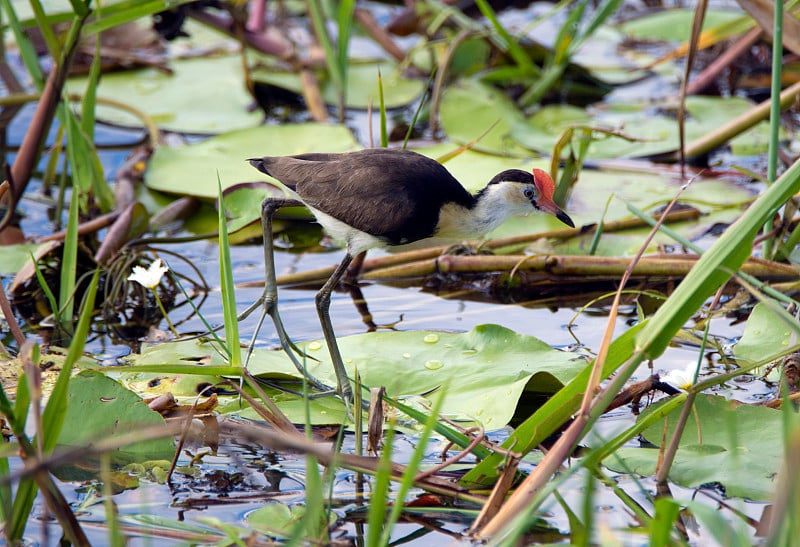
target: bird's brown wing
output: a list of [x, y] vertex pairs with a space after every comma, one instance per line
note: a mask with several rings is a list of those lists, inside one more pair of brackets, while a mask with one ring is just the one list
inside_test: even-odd
[[444, 167], [431, 159], [409, 151], [376, 149], [346, 154], [306, 154], [294, 157], [272, 158], [264, 170], [294, 190], [305, 203], [357, 229], [371, 234], [393, 244], [405, 243], [428, 237], [433, 234], [442, 205], [450, 200], [467, 205], [471, 203], [472, 198]]

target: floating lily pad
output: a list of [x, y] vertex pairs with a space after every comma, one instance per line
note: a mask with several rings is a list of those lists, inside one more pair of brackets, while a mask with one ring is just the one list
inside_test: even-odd
[[[278, 502], [269, 502], [264, 506], [249, 513], [246, 519], [249, 526], [256, 530], [274, 537], [285, 538], [291, 537], [295, 528], [303, 519], [307, 513], [306, 505], [295, 505], [291, 506]], [[337, 516], [333, 511], [327, 512], [330, 526], [332, 526], [337, 521]]]
[[[107, 97], [132, 106], [148, 114], [161, 129], [189, 133], [217, 133], [256, 126], [263, 122], [264, 116], [262, 110], [253, 108], [253, 99], [244, 87], [241, 57], [237, 55], [174, 60], [169, 63], [170, 73], [152, 68], [103, 74], [97, 93], [99, 97]], [[141, 120], [122, 110], [98, 105], [97, 119], [126, 126], [141, 127]], [[86, 87], [86, 78], [70, 78], [67, 83], [68, 92], [82, 94]]]
[[[672, 152], [679, 147], [678, 126], [674, 116], [678, 105], [671, 103], [655, 104], [649, 103], [609, 103], [598, 105], [591, 111], [556, 105], [544, 107], [525, 122], [515, 124], [510, 132], [513, 138], [522, 145], [543, 154], [551, 151], [561, 132], [571, 125], [589, 126], [616, 131], [634, 140], [597, 134], [589, 149], [589, 158], [643, 157]], [[738, 116], [753, 108], [754, 104], [742, 98], [688, 97], [686, 103], [688, 117], [685, 125], [687, 143], [711, 132]], [[730, 141], [733, 153], [752, 154], [765, 151], [768, 141], [768, 125], [763, 122]]]
[[748, 319], [742, 336], [734, 347], [734, 356], [743, 364], [749, 364], [759, 362], [786, 351], [794, 338], [796, 343], [797, 335], [790, 326], [767, 305], [760, 303], [755, 306]]
[[[707, 483], [720, 483], [729, 497], [741, 497], [765, 501], [771, 498], [775, 489], [775, 479], [784, 459], [783, 429], [781, 412], [766, 407], [745, 405], [719, 397], [700, 394], [695, 401], [695, 410], [690, 416], [669, 475], [670, 480], [682, 486], [693, 488]], [[653, 475], [659, 456], [659, 449], [623, 448], [616, 452], [622, 463], [612, 457], [604, 463], [615, 472], [633, 472], [640, 475]], [[660, 445], [664, 434], [662, 422], [644, 431], [644, 437], [653, 444]], [[669, 436], [673, 433], [681, 408], [668, 415]], [[648, 409], [642, 418], [654, 410]]]
[[[668, 10], [657, 10], [619, 25], [620, 29], [628, 35], [645, 40], [688, 41], [694, 15], [694, 9], [670, 9]], [[741, 12], [733, 10], [707, 9], [704, 16], [703, 30], [708, 29], [743, 18]]]
[[[385, 106], [389, 109], [403, 107], [413, 102], [422, 94], [425, 84], [422, 80], [404, 78], [398, 65], [385, 61], [365, 61], [355, 60], [348, 65], [346, 104], [347, 108], [366, 109], [371, 105], [377, 110], [379, 103], [378, 73], [380, 69], [380, 74]], [[274, 85], [300, 94], [303, 90], [299, 75], [294, 72], [284, 72], [263, 68], [257, 68], [252, 71], [254, 81]], [[331, 81], [327, 80], [321, 84], [323, 98], [328, 105], [338, 105], [338, 91]]]
[[268, 155], [289, 155], [310, 152], [342, 152], [358, 149], [359, 146], [346, 126], [308, 123], [276, 126], [262, 126], [230, 132], [195, 143], [177, 147], [160, 147], [154, 152], [145, 174], [145, 182], [149, 188], [168, 193], [190, 195], [207, 199], [216, 199], [218, 192], [218, 176], [224, 188], [244, 182], [268, 180], [245, 160]]
[[[284, 197], [284, 191], [279, 186], [266, 182], [256, 182], [230, 186], [223, 192], [223, 199], [226, 213], [229, 219], [227, 228], [231, 237], [230, 242], [234, 244], [263, 236], [263, 229], [260, 216], [264, 199], [268, 197]], [[280, 208], [280, 218], [274, 218], [272, 226], [276, 234], [284, 229], [283, 219], [293, 219], [312, 220], [313, 216], [308, 209], [302, 206]], [[216, 213], [213, 220], [219, 222]], [[293, 246], [297, 247], [297, 241], [293, 240]], [[315, 244], [320, 237], [313, 238]]]
[[627, 37], [616, 29], [608, 26], [601, 26], [588, 38], [572, 58], [572, 61], [586, 68], [595, 77], [607, 83], [617, 85], [627, 84], [658, 73], [664, 76], [677, 76], [679, 70], [674, 64], [666, 63], [657, 64], [651, 68], [644, 69], [640, 67], [651, 66], [657, 57], [626, 42]]
[[[68, 21], [75, 13], [72, 5], [74, 3], [70, 0], [38, 0], [44, 12], [49, 17], [64, 21]], [[18, 18], [22, 21], [26, 21], [30, 20], [32, 24], [35, 24], [35, 18], [33, 8], [30, 2], [12, 0], [12, 4]], [[129, 1], [127, 0], [109, 0], [101, 4], [105, 7], [111, 6]], [[187, 0], [183, 0], [183, 4]], [[96, 7], [92, 4], [92, 8]]]
[[477, 140], [472, 147], [474, 150], [509, 156], [528, 156], [530, 152], [520, 147], [510, 136], [512, 126], [525, 118], [522, 113], [502, 91], [473, 79], [464, 79], [444, 90], [440, 108], [440, 119], [442, 127], [448, 137], [458, 143], [467, 144]]
[[[678, 148], [677, 104], [673, 101], [630, 103], [599, 103], [589, 110], [566, 105], [549, 105], [541, 108], [528, 118], [499, 90], [472, 80], [467, 80], [447, 89], [443, 95], [440, 115], [442, 126], [450, 139], [462, 144], [470, 143], [492, 128], [489, 132], [474, 145], [475, 150], [501, 155], [529, 156], [520, 146], [542, 155], [552, 155], [554, 145], [565, 130], [572, 126], [597, 128], [619, 133], [630, 139], [595, 133], [587, 156], [595, 158], [643, 157], [672, 152]], [[737, 97], [689, 97], [686, 101], [687, 118], [685, 126], [687, 143], [707, 134], [751, 109], [755, 106], [748, 100]], [[729, 142], [735, 154], [753, 154], [765, 151], [768, 141], [768, 124], [762, 122]]]
[[[366, 388], [384, 386], [391, 397], [424, 396], [434, 390], [445, 390], [445, 399], [442, 412], [457, 419], [478, 421], [488, 429], [502, 428], [512, 416], [523, 390], [552, 394], [585, 366], [585, 360], [578, 355], [554, 349], [542, 341], [496, 325], [484, 325], [462, 334], [420, 331], [406, 332], [379, 332], [339, 338], [339, 344], [348, 373], [352, 378], [356, 367]], [[133, 364], [165, 364], [165, 371], [169, 372], [169, 364], [195, 364], [200, 356], [211, 366], [224, 364], [222, 357], [211, 345], [188, 341], [154, 346], [131, 358]], [[278, 380], [300, 377], [283, 351], [256, 349], [247, 368], [254, 375]], [[307, 360], [308, 372], [332, 386], [336, 381], [324, 342], [314, 341], [298, 345], [313, 359]], [[344, 419], [344, 407], [336, 398], [311, 400], [313, 423], [336, 423]], [[294, 421], [304, 421], [304, 403], [294, 396], [278, 395], [275, 402]], [[137, 380], [145, 382], [146, 376], [137, 373]], [[198, 375], [203, 373], [203, 366], [197, 366]]]
[[[594, 256], [618, 257], [625, 256], [633, 256], [639, 252], [645, 238], [644, 229], [622, 233], [606, 233], [601, 235], [594, 251]], [[545, 243], [548, 247], [540, 248], [541, 242], [536, 242], [526, 247], [526, 252], [541, 254], [545, 252], [563, 255], [588, 255], [591, 248], [595, 233], [590, 233], [551, 244]], [[658, 252], [658, 243], [653, 240], [646, 249], [646, 254], [653, 254]]]
[[[165, 424], [163, 418], [144, 403], [140, 397], [100, 372], [92, 371], [84, 371], [70, 380], [67, 412], [58, 444], [75, 447], [86, 446], [98, 440], [130, 433], [138, 428]], [[172, 436], [166, 438], [135, 442], [120, 448], [115, 455], [121, 461], [140, 461], [158, 459], [171, 459], [174, 453], [174, 442]]]
[[12, 245], [0, 245], [0, 275], [14, 275], [31, 261], [31, 255], [37, 255], [36, 249], [44, 246], [32, 243], [23, 243]]

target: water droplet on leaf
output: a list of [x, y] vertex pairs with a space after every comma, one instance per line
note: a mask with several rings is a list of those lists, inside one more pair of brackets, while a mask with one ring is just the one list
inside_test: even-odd
[[436, 370], [441, 369], [444, 365], [443, 361], [437, 360], [427, 360], [424, 365], [426, 369], [432, 370]]

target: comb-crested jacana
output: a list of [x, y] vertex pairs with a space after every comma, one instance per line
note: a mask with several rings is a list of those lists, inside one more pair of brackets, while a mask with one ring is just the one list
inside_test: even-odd
[[[262, 205], [266, 276], [263, 302], [265, 313], [271, 315], [283, 348], [302, 374], [304, 369], [294, 354], [277, 310], [277, 292], [272, 242], [272, 215], [281, 206], [305, 204], [329, 234], [347, 245], [345, 257], [316, 296], [316, 306], [337, 379], [337, 391], [346, 400], [351, 399], [351, 389], [336, 341], [329, 314], [331, 292], [338, 284], [355, 256], [371, 248], [406, 244], [431, 237], [480, 238], [513, 216], [539, 212], [553, 215], [567, 225], [574, 227], [572, 219], [553, 202], [554, 182], [544, 170], [534, 169], [531, 173], [516, 169], [505, 170], [497, 175], [476, 195], [471, 194], [437, 161], [408, 150], [378, 148], [345, 153], [312, 153], [282, 157], [266, 157], [248, 160], [258, 170], [278, 180], [288, 189], [289, 198], [267, 198]], [[322, 387], [321, 383], [311, 378], [315, 386]]]

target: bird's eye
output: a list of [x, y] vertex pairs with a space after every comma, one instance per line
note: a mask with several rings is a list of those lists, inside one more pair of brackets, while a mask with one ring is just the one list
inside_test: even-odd
[[525, 187], [522, 192], [525, 198], [529, 200], [535, 199], [536, 195], [536, 194], [535, 190], [531, 187]]

